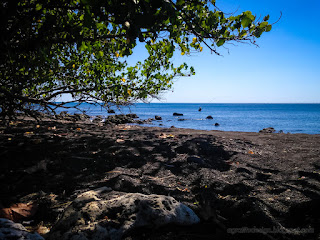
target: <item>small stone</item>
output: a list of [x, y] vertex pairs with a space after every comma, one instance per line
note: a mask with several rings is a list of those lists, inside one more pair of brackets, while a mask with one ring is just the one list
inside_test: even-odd
[[210, 115], [205, 118], [207, 119], [212, 119], [214, 118]]

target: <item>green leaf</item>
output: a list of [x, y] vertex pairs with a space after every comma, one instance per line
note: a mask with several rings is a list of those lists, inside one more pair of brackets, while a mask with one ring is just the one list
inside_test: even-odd
[[219, 39], [216, 44], [217, 44], [218, 47], [222, 46], [225, 42], [225, 39]]
[[272, 27], [272, 25], [268, 25], [266, 28], [266, 32], [267, 32], [271, 31]]
[[261, 28], [261, 29], [267, 26], [268, 24], [268, 22], [263, 22], [259, 24], [259, 28]]
[[247, 11], [243, 13], [245, 14], [244, 15], [252, 21], [256, 20], [255, 19], [255, 16], [251, 14], [253, 13], [251, 11]]
[[42, 9], [42, 5], [40, 4], [36, 4], [36, 11], [38, 11]]
[[270, 16], [268, 15], [264, 17], [263, 20], [264, 21], [268, 21]]
[[87, 50], [88, 48], [85, 43], [86, 42], [82, 42], [81, 46], [79, 48], [80, 52], [83, 52]]
[[251, 25], [252, 21], [250, 18], [246, 17], [245, 17], [241, 20], [241, 24], [243, 28], [249, 27]]

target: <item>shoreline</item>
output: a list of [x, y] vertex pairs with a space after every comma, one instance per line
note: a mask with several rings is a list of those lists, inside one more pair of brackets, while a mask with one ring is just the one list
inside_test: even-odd
[[[162, 124], [166, 127], [174, 126], [187, 128], [209, 130], [237, 131], [252, 132], [257, 132], [268, 127], [273, 127], [278, 131], [283, 130], [284, 132], [297, 133], [320, 134], [320, 127], [318, 119], [320, 118], [320, 105], [315, 104], [309, 105], [298, 104], [284, 105], [279, 104], [275, 105], [265, 104], [261, 105], [249, 104], [227, 104], [223, 105], [207, 104], [183, 104], [179, 105], [175, 104], [145, 104], [141, 103], [127, 108], [118, 108], [112, 107], [108, 109], [113, 111], [117, 114], [135, 113], [143, 119], [154, 118], [156, 114], [162, 118], [163, 122], [153, 123], [156, 125]], [[101, 114], [103, 118], [107, 118], [110, 114], [96, 107], [87, 108], [85, 104], [80, 109], [88, 110], [88, 114], [93, 117]], [[173, 116], [174, 112], [183, 114], [183, 116]], [[212, 116], [214, 119], [206, 119], [207, 116]], [[221, 124], [216, 128], [215, 123]], [[202, 111], [198, 111], [201, 106]], [[71, 109], [69, 113], [74, 113]], [[204, 119], [199, 122], [198, 119]]]
[[[100, 124], [101, 126], [111, 124], [129, 124], [127, 125], [155, 128], [168, 129], [172, 128], [181, 129], [193, 130], [198, 131], [209, 131], [240, 133], [261, 133], [284, 134], [299, 134], [316, 135], [320, 135], [320, 133], [310, 133], [298, 132], [294, 133], [288, 132], [284, 132], [281, 130], [276, 130], [271, 126], [261, 129], [257, 131], [240, 131], [234, 130], [234, 131], [211, 129], [210, 130], [204, 129], [197, 129], [191, 128], [177, 127], [173, 125], [169, 127], [167, 126], [163, 126], [161, 121], [156, 120], [155, 118], [141, 119], [135, 114], [120, 114], [116, 115], [112, 114], [102, 117], [102, 115], [97, 115], [75, 114], [63, 114], [60, 119], [55, 118], [51, 117], [52, 118], [44, 117], [40, 121], [48, 122], [53, 121], [53, 122], [81, 124]], [[34, 118], [21, 116], [16, 120], [29, 121], [36, 121]], [[119, 116], [125, 116], [125, 118], [121, 117], [119, 122], [115, 119]], [[108, 116], [113, 117], [110, 122]], [[135, 115], [135, 118], [126, 116]], [[86, 115], [88, 117], [82, 117]], [[203, 119], [204, 121], [207, 119]], [[273, 130], [270, 132], [269, 130]]]
[[[70, 206], [76, 206], [74, 201], [83, 193], [104, 187], [110, 189], [97, 197], [101, 199], [110, 199], [130, 193], [136, 193], [148, 195], [170, 196], [189, 207], [200, 219], [200, 223], [191, 226], [163, 226], [153, 232], [144, 227], [124, 234], [125, 239], [182, 239], [193, 239], [197, 238], [210, 239], [217, 237], [223, 239], [273, 239], [310, 239], [319, 237], [317, 221], [320, 217], [319, 201], [320, 197], [320, 134], [288, 134], [199, 130], [176, 128], [148, 127], [122, 124], [118, 125], [104, 125], [95, 123], [50, 121], [41, 123], [20, 120], [21, 123], [14, 122], [7, 128], [2, 126], [0, 130], [1, 154], [1, 203], [5, 208], [14, 203], [35, 201], [41, 210], [28, 218], [35, 226], [41, 222], [50, 232], [42, 235], [50, 240], [63, 224], [62, 220]], [[265, 229], [279, 229], [278, 234]], [[303, 233], [306, 228], [315, 232]]]

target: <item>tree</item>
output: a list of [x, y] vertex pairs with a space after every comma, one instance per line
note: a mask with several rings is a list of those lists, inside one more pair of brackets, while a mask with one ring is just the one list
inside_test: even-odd
[[[35, 107], [52, 112], [59, 106], [67, 107], [68, 102], [56, 103], [57, 97], [67, 93], [72, 95], [74, 102], [90, 102], [108, 107], [113, 104], [120, 105], [155, 96], [172, 87], [172, 81], [175, 77], [195, 75], [194, 69], [186, 64], [175, 66], [171, 60], [175, 51], [188, 55], [195, 51], [201, 52], [203, 47], [207, 47], [215, 54], [219, 55], [217, 48], [228, 42], [248, 42], [255, 45], [255, 39], [260, 37], [262, 33], [270, 31], [272, 26], [268, 23], [269, 15], [260, 20], [249, 11], [233, 16], [227, 15], [217, 8], [215, 0], [74, 0], [5, 0], [0, 3], [1, 30], [0, 59], [0, 100], [1, 116], [5, 118], [15, 116], [17, 112], [32, 114]], [[148, 57], [131, 66], [127, 62], [127, 57], [133, 53], [138, 41], [145, 45], [148, 52]]]

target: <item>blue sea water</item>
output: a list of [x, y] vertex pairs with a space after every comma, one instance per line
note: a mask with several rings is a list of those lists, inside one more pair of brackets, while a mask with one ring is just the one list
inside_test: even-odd
[[[257, 132], [263, 128], [272, 127], [279, 131], [295, 133], [320, 134], [320, 104], [238, 104], [192, 103], [137, 103], [129, 107], [121, 107], [121, 109], [113, 108], [118, 114], [136, 113], [142, 119], [154, 118], [155, 114], [162, 117], [162, 121], [154, 121], [152, 125], [146, 126], [159, 126], [161, 123], [163, 127], [169, 127], [174, 126], [178, 128], [186, 128], [206, 130], [236, 131], [251, 132]], [[82, 104], [81, 107], [88, 112], [86, 113], [92, 116], [100, 115], [107, 116], [109, 115], [106, 110], [92, 106], [88, 108], [89, 104]], [[175, 112], [184, 114], [178, 117], [172, 115]], [[205, 119], [208, 115], [212, 116], [213, 120]], [[215, 126], [214, 123], [219, 123], [219, 126]], [[182, 122], [178, 119], [185, 119]], [[198, 111], [201, 106], [202, 111]]]

